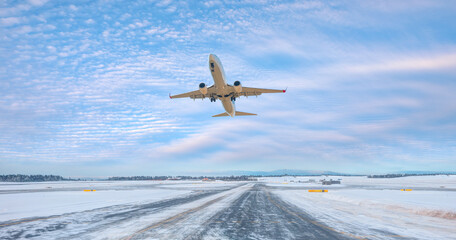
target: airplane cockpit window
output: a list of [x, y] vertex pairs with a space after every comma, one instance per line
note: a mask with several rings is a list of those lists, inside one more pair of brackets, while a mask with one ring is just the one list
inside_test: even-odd
[[212, 62], [210, 63], [212, 70], [214, 67], [214, 63]]

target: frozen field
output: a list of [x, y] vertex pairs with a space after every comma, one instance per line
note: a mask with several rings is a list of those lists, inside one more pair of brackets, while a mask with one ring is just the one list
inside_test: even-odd
[[[193, 239], [456, 239], [456, 176], [434, 176], [385, 179], [371, 179], [364, 177], [330, 177], [291, 177], [263, 178], [256, 182], [146, 181], [112, 181], [24, 183], [0, 183], [0, 239]], [[323, 186], [318, 181], [323, 178], [341, 179], [342, 184]], [[308, 192], [309, 189], [324, 189], [329, 192]], [[86, 193], [84, 189], [96, 189]], [[400, 191], [405, 188], [413, 191]]]
[[[369, 239], [402, 239], [406, 238], [419, 239], [456, 239], [456, 176], [427, 176], [381, 179], [375, 179], [364, 177], [339, 177], [335, 176], [321, 177], [299, 177], [269, 178], [261, 179], [273, 188], [272, 192], [287, 202], [296, 205], [326, 225], [338, 231]], [[341, 179], [341, 184], [326, 186], [318, 185], [319, 179]], [[307, 189], [318, 188], [328, 189], [327, 193], [309, 193]], [[382, 230], [393, 234], [388, 236], [379, 234]], [[305, 182], [314, 179], [316, 183], [298, 183]], [[410, 189], [413, 191], [401, 191], [401, 189]]]

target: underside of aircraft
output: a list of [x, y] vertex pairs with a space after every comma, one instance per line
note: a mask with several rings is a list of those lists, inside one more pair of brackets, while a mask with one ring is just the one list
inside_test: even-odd
[[209, 87], [204, 83], [199, 83], [199, 89], [197, 90], [181, 94], [170, 96], [171, 99], [178, 98], [202, 99], [209, 98], [213, 102], [220, 100], [226, 112], [212, 116], [212, 117], [237, 116], [243, 116], [256, 115], [258, 114], [236, 111], [235, 104], [236, 99], [242, 96], [248, 97], [249, 96], [258, 96], [264, 93], [285, 93], [287, 90], [281, 90], [257, 88], [245, 87], [242, 86], [240, 81], [235, 81], [233, 85], [227, 84], [224, 71], [221, 62], [217, 56], [213, 54], [209, 54], [209, 67], [215, 84]]

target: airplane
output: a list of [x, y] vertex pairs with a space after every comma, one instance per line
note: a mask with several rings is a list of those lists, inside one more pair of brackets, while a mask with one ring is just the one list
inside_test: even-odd
[[213, 117], [219, 117], [232, 116], [230, 117], [241, 116], [256, 115], [258, 114], [236, 111], [235, 106], [236, 97], [245, 96], [245, 97], [252, 96], [257, 96], [266, 93], [275, 93], [286, 92], [286, 90], [280, 90], [256, 88], [244, 87], [242, 86], [240, 81], [235, 81], [233, 85], [227, 84], [223, 67], [219, 58], [213, 54], [209, 54], [209, 68], [214, 81], [214, 85], [207, 87], [205, 83], [199, 83], [199, 90], [189, 92], [172, 96], [168, 95], [171, 99], [178, 98], [184, 98], [199, 99], [210, 98], [211, 102], [215, 102], [218, 98], [221, 102], [226, 112], [212, 116]]

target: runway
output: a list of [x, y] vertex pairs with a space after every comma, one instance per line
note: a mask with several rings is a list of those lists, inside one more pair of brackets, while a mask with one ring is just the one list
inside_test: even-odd
[[274, 195], [270, 193], [267, 187], [261, 184], [257, 184], [247, 191], [231, 205], [217, 214], [206, 222], [204, 230], [197, 234], [190, 237], [189, 239], [203, 239], [208, 237], [212, 237], [216, 238], [220, 233], [230, 239], [349, 239], [347, 236], [321, 224], [303, 211], [294, 206], [289, 205]]
[[337, 231], [313, 218], [303, 210], [285, 202], [270, 192], [267, 186], [259, 183], [243, 183], [229, 187], [199, 191], [195, 191], [190, 194], [156, 202], [147, 203], [116, 205], [80, 212], [71, 212], [60, 215], [15, 220], [0, 223], [0, 239], [118, 239], [360, 239], [360, 237], [348, 233]]

